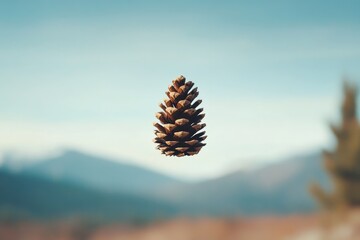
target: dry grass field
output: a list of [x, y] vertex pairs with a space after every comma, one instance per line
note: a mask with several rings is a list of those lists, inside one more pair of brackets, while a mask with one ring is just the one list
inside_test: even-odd
[[166, 221], [155, 222], [147, 225], [139, 226], [131, 226], [123, 224], [115, 224], [98, 226], [91, 224], [85, 224], [74, 221], [52, 222], [43, 223], [37, 222], [2, 222], [0, 226], [0, 239], [9, 240], [122, 240], [202, 240], [261, 240], [265, 239], [270, 240], [320, 240], [324, 239], [337, 240], [351, 240], [360, 239], [360, 212], [355, 212], [340, 224], [332, 227], [324, 225], [323, 217], [319, 215], [266, 216], [262, 217], [237, 218], [231, 219], [203, 218], [196, 219], [182, 218]]

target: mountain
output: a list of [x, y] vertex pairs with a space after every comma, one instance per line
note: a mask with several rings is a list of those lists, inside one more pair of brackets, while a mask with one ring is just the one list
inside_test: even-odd
[[[53, 184], [65, 185], [69, 187], [86, 188], [90, 191], [97, 192], [97, 197], [113, 196], [113, 193], [122, 194], [122, 198], [139, 196], [144, 200], [156, 199], [167, 206], [173, 206], [178, 213], [184, 215], [195, 215], [230, 216], [240, 214], [246, 215], [261, 214], [281, 214], [312, 211], [317, 206], [308, 191], [310, 181], [316, 181], [329, 188], [330, 184], [329, 179], [322, 167], [321, 154], [317, 153], [295, 156], [272, 164], [248, 171], [243, 170], [230, 173], [219, 178], [192, 184], [182, 182], [137, 166], [133, 166], [73, 151], [68, 151], [60, 156], [44, 161], [27, 165], [18, 173], [27, 178], [46, 178]], [[44, 194], [43, 198], [50, 197], [50, 203], [53, 195], [58, 198], [67, 193], [56, 187], [52, 196]], [[18, 195], [25, 194], [23, 199], [27, 199], [27, 192], [20, 191]], [[29, 186], [28, 189], [34, 189], [36, 186]], [[97, 200], [101, 202], [109, 200]]]
[[185, 212], [195, 215], [203, 214], [210, 215], [260, 214], [281, 214], [297, 212], [304, 212], [314, 210], [315, 204], [308, 191], [308, 185], [313, 181], [322, 183], [325, 187], [329, 187], [329, 180], [321, 164], [321, 153], [314, 153], [308, 155], [298, 156], [288, 159], [257, 169], [249, 171], [239, 171], [214, 179], [187, 186], [182, 186], [162, 193], [163, 197], [175, 202], [180, 205]]
[[149, 194], [159, 189], [166, 188], [170, 186], [180, 184], [180, 181], [170, 177], [144, 168], [109, 160], [105, 158], [95, 156], [75, 151], [67, 151], [59, 156], [49, 159], [24, 166], [21, 172], [32, 175], [39, 176], [44, 176], [54, 180], [72, 183], [83, 186], [92, 188], [103, 191], [113, 192], [142, 194]]
[[129, 194], [111, 194], [84, 188], [66, 183], [51, 181], [51, 180], [29, 175], [8, 173], [10, 172], [0, 171], [0, 218], [5, 218], [9, 217], [14, 218], [65, 218], [74, 216], [79, 217], [89, 217], [101, 220], [109, 220], [114, 219], [128, 221], [145, 221], [150, 219], [166, 217], [175, 214], [175, 208], [169, 204]]

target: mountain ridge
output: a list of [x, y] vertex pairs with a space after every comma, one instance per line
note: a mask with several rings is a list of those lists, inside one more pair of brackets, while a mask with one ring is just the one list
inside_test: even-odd
[[[134, 194], [145, 199], [154, 199], [169, 205], [174, 206], [180, 215], [197, 216], [201, 215], [222, 216], [231, 216], [239, 214], [247, 215], [268, 214], [280, 214], [306, 212], [313, 211], [316, 206], [307, 189], [311, 181], [321, 182], [325, 187], [329, 187], [329, 180], [325, 172], [322, 168], [320, 151], [291, 157], [275, 163], [270, 163], [265, 166], [246, 171], [240, 170], [212, 179], [194, 183], [186, 183], [174, 180], [170, 177], [158, 176], [156, 172], [150, 173], [150, 179], [155, 174], [155, 181], [147, 181], [142, 174], [149, 174], [148, 170], [139, 170], [138, 167], [130, 166], [130, 173], [127, 166], [117, 162], [101, 162], [105, 159], [77, 152], [72, 152], [26, 168], [19, 174], [26, 174], [31, 176], [47, 178], [53, 181], [70, 183], [86, 187], [108, 194], [120, 193], [126, 195]], [[77, 174], [85, 169], [85, 178], [81, 178]], [[133, 185], [132, 179], [137, 179], [139, 186]], [[108, 184], [114, 183], [121, 184], [109, 188]], [[98, 164], [100, 160], [100, 166], [107, 166], [102, 169]], [[124, 179], [123, 183], [118, 179]], [[95, 186], [93, 180], [97, 181]], [[68, 167], [71, 171], [69, 175]]]
[[0, 202], [0, 219], [23, 218], [33, 218], [46, 219], [76, 217], [104, 220], [145, 221], [150, 219], [166, 217], [172, 215], [176, 212], [176, 208], [170, 204], [141, 196], [126, 194], [112, 194], [63, 182], [59, 182], [37, 176], [17, 173], [12, 173], [0, 169], [0, 191], [1, 195]]
[[132, 164], [117, 161], [113, 161], [107, 158], [96, 156], [73, 150], [68, 150], [62, 154], [43, 161], [36, 162], [30, 165], [26, 165], [20, 172], [28, 174], [47, 177], [53, 180], [64, 181], [94, 188], [98, 190], [112, 192], [126, 192], [139, 194], [150, 193], [156, 189], [165, 187], [169, 185], [183, 183], [179, 180], [161, 173]]
[[278, 162], [249, 171], [240, 170], [217, 178], [173, 189], [171, 192], [161, 192], [162, 196], [180, 204], [191, 213], [199, 214], [226, 215], [231, 215], [241, 213], [250, 215], [263, 213], [274, 214], [280, 214], [311, 211], [315, 209], [316, 205], [308, 192], [308, 185], [313, 181], [317, 181], [329, 188], [329, 180], [321, 164], [321, 156], [320, 152], [314, 152], [309, 154], [295, 156]]

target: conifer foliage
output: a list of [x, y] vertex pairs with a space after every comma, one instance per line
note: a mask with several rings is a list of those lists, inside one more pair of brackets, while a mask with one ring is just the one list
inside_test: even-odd
[[356, 109], [357, 108], [356, 99], [357, 92], [355, 87], [345, 82], [344, 91], [344, 99], [341, 111], [342, 121], [339, 126], [332, 125], [331, 129], [336, 138], [337, 144], [334, 151], [324, 151], [323, 156], [324, 167], [330, 176], [333, 184], [333, 193], [327, 193], [317, 185], [313, 184], [311, 187], [311, 191], [323, 206], [329, 209], [335, 209], [339, 207], [349, 207], [360, 206], [360, 125], [357, 118]]
[[179, 157], [186, 156], [191, 156], [197, 154], [206, 144], [202, 142], [206, 139], [205, 132], [201, 130], [207, 125], [201, 122], [205, 115], [203, 112], [203, 108], [198, 108], [202, 101], [202, 100], [195, 101], [195, 99], [199, 94], [198, 89], [193, 87], [194, 83], [186, 80], [184, 76], [180, 75], [169, 86], [166, 92], [167, 98], [164, 99], [164, 102], [159, 105], [162, 110], [161, 112], [156, 113], [156, 118], [161, 122], [152, 124], [156, 127], [154, 143], [158, 144], [157, 149], [167, 156], [175, 156]]

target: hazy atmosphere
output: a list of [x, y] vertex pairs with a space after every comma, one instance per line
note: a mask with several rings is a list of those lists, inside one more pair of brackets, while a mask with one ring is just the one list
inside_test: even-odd
[[131, 0], [0, 0], [0, 240], [232, 240], [360, 240], [360, 127], [358, 98], [360, 90], [360, 1], [268, 0], [249, 1]]
[[[294, 155], [317, 151], [333, 144], [326, 124], [339, 118], [336, 109], [340, 106], [342, 78], [347, 77], [352, 80], [360, 79], [360, 18], [358, 1], [247, 1], [48, 1], [13, 1], [0, 1], [0, 84], [0, 151], [2, 155], [10, 154], [31, 157], [46, 156], [62, 149], [75, 149], [152, 168], [185, 179], [200, 179], [214, 177], [237, 168], [250, 167]], [[193, 81], [199, 89], [206, 115], [207, 145], [197, 157], [176, 159], [161, 156], [152, 142], [155, 117], [154, 113], [159, 110], [158, 104], [164, 98], [167, 87], [180, 73]]]

